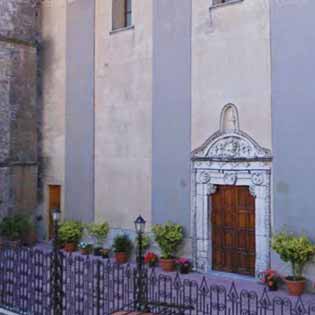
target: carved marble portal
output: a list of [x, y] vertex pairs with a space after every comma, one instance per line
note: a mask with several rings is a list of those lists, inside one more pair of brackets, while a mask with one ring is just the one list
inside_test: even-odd
[[256, 274], [268, 268], [270, 263], [271, 190], [271, 162], [272, 158], [271, 151], [262, 147], [246, 133], [241, 131], [239, 127], [239, 115], [236, 106], [232, 104], [228, 104], [223, 108], [220, 123], [220, 129], [206, 141], [203, 145], [192, 152], [192, 220], [194, 263], [195, 267], [198, 271], [205, 272], [211, 271], [212, 255], [211, 226], [210, 222], [211, 212], [211, 205], [207, 203], [212, 199], [208, 196], [215, 193], [217, 185], [237, 185], [248, 186], [251, 193], [255, 198], [256, 222]]

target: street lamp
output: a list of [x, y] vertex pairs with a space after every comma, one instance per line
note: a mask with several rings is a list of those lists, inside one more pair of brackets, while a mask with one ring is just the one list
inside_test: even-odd
[[137, 247], [138, 247], [136, 260], [137, 262], [137, 286], [136, 291], [137, 289], [136, 307], [138, 311], [143, 311], [146, 307], [146, 305], [144, 297], [145, 293], [144, 292], [144, 285], [143, 280], [144, 282], [143, 271], [143, 233], [144, 235], [146, 221], [143, 219], [141, 215], [139, 215], [137, 219], [134, 221], [136, 233], [137, 233], [137, 243], [138, 241]]
[[134, 222], [136, 231], [139, 236], [140, 232], [142, 234], [144, 233], [146, 221], [143, 219], [141, 215], [139, 215], [137, 219]]
[[53, 220], [56, 225], [57, 222], [57, 225], [60, 220], [61, 214], [61, 212], [59, 208], [57, 208], [53, 210], [52, 215]]
[[54, 310], [53, 314], [56, 315], [62, 315], [62, 266], [60, 261], [59, 246], [59, 238], [58, 231], [59, 223], [61, 215], [60, 209], [57, 208], [53, 210], [52, 215], [54, 226], [53, 252], [53, 304]]

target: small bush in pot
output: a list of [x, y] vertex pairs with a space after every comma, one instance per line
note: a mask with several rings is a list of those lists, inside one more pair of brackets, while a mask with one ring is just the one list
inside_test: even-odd
[[[142, 235], [142, 248], [143, 252], [145, 252], [150, 248], [151, 240], [149, 236], [147, 235]], [[139, 243], [139, 239], [138, 235], [135, 239], [135, 247], [137, 248]]]
[[285, 278], [286, 283], [290, 294], [297, 296], [302, 294], [305, 288], [305, 284], [306, 280], [303, 276], [303, 269], [307, 262], [309, 262], [315, 253], [315, 248], [309, 239], [305, 236], [295, 236], [286, 232], [281, 232], [273, 236], [272, 241], [272, 249], [281, 256], [280, 257], [283, 261], [291, 264], [292, 268], [293, 275]]
[[188, 259], [183, 257], [178, 259], [177, 259], [175, 263], [176, 265], [177, 270], [182, 274], [189, 274], [187, 273], [191, 272], [192, 266], [191, 261]]
[[84, 242], [80, 242], [79, 245], [80, 253], [83, 255], [87, 255], [91, 254], [93, 248], [92, 244], [91, 244]]
[[63, 222], [60, 226], [58, 230], [61, 243], [64, 245], [64, 250], [68, 252], [72, 252], [76, 251], [78, 242], [79, 242], [82, 237], [83, 233], [83, 226], [80, 222], [71, 220]]
[[105, 222], [98, 224], [96, 223], [90, 224], [88, 227], [89, 234], [96, 239], [96, 244], [94, 247], [94, 255], [99, 256], [101, 255], [101, 249], [103, 248], [103, 244], [105, 241], [107, 237], [109, 230], [109, 226], [107, 222]]
[[26, 245], [33, 245], [35, 238], [36, 240], [35, 226], [29, 216], [18, 214], [19, 215], [9, 216], [4, 218], [0, 224], [0, 234], [3, 240], [10, 241], [12, 245], [17, 245], [21, 244]]
[[160, 225], [154, 225], [152, 229], [155, 237], [155, 240], [158, 244], [160, 248], [162, 255], [160, 259], [160, 264], [161, 268], [165, 271], [173, 271], [175, 268], [175, 262], [174, 258], [175, 258], [179, 247], [182, 243], [184, 238], [184, 233], [183, 228], [181, 225], [173, 223], [169, 221], [164, 224]]
[[114, 238], [113, 245], [113, 250], [115, 254], [116, 263], [123, 264], [127, 262], [132, 251], [133, 245], [133, 244], [128, 235], [124, 234], [120, 235], [118, 235]]

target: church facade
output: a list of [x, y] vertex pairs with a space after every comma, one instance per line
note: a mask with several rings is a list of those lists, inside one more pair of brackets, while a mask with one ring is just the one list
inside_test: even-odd
[[[39, 155], [41, 185], [36, 213], [42, 216], [43, 237], [48, 239], [51, 227], [51, 210], [60, 206], [64, 218], [88, 222], [106, 220], [112, 226], [109, 241], [119, 232], [133, 233], [133, 222], [139, 213], [147, 220], [149, 232], [152, 226], [169, 220], [184, 225], [186, 238], [182, 253], [192, 258], [197, 269], [203, 272], [218, 271], [253, 276], [271, 266], [285, 274], [288, 269], [270, 249], [270, 240], [273, 232], [286, 228], [296, 233], [304, 233], [314, 240], [313, 222], [315, 218], [313, 186], [315, 151], [313, 146], [315, 99], [313, 78], [315, 38], [312, 13], [315, 7], [312, 0], [287, 1], [283, 0], [136, 0], [54, 0], [41, 3], [41, 100], [40, 150]], [[308, 278], [314, 277], [314, 268], [311, 264], [306, 270]]]

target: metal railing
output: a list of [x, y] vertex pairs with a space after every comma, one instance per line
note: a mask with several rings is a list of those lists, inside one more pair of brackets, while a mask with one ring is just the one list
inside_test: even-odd
[[[24, 248], [7, 245], [0, 248], [0, 306], [9, 310], [13, 310], [21, 314], [44, 315], [50, 315], [54, 314], [56, 299], [54, 270], [58, 270], [60, 279], [60, 314], [67, 315], [109, 315], [121, 310], [132, 311], [136, 309], [137, 303], [139, 276], [135, 265], [117, 265], [110, 260], [91, 256], [83, 256], [79, 254], [67, 254], [61, 251], [59, 252], [60, 268], [56, 269], [54, 265], [54, 254], [52, 250], [36, 248]], [[229, 288], [218, 285], [209, 285], [205, 276], [201, 282], [182, 278], [178, 275], [167, 275], [153, 269], [143, 269], [141, 280], [143, 284], [143, 302], [146, 310], [158, 314], [219, 315], [315, 315], [315, 302], [310, 304], [305, 302], [302, 298], [297, 298], [295, 302], [288, 298], [271, 297], [266, 289], [262, 294], [244, 290], [238, 291], [234, 284]]]

